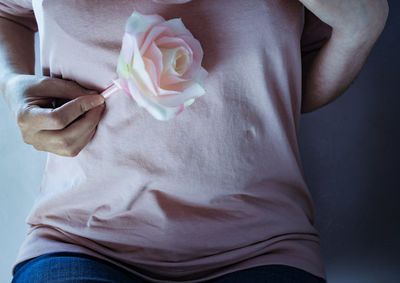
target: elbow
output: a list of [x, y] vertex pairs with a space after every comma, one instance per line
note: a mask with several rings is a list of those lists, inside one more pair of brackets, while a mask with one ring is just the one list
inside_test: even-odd
[[301, 108], [301, 114], [304, 114], [313, 112], [319, 109], [328, 104], [329, 103], [323, 103], [319, 104], [315, 103], [310, 105], [311, 104], [302, 103]]
[[311, 106], [304, 103], [304, 100], [301, 105], [301, 114], [311, 113], [312, 112], [318, 109], [318, 107], [311, 107]]
[[337, 97], [339, 96], [338, 93], [333, 94], [329, 95], [323, 95], [325, 94], [319, 91], [303, 91], [302, 97], [301, 108], [301, 114], [310, 113], [315, 111], [330, 103], [332, 101]]
[[340, 90], [333, 91], [329, 93], [325, 93], [323, 94], [314, 92], [310, 93], [305, 92], [302, 96], [301, 109], [301, 114], [309, 113], [319, 109], [329, 104], [334, 101], [342, 95], [345, 91], [344, 89], [340, 89]]
[[301, 108], [301, 114], [310, 113], [318, 109], [323, 106], [324, 103], [321, 101], [319, 96], [317, 96], [315, 92], [311, 92], [305, 91], [305, 89], [304, 88], [302, 93]]

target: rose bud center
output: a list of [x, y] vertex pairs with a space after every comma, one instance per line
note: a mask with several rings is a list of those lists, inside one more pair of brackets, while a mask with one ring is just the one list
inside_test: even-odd
[[164, 49], [160, 48], [161, 51], [163, 55], [163, 58], [164, 72], [169, 73], [173, 75], [182, 76], [180, 75], [184, 74], [188, 67], [189, 63], [189, 57], [187, 53], [184, 49], [185, 48], [177, 47], [179, 48], [171, 49]]

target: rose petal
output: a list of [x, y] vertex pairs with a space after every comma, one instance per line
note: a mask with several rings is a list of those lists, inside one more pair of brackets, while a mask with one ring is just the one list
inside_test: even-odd
[[167, 95], [177, 95], [181, 94], [183, 90], [182, 91], [176, 90], [168, 90], [163, 88], [159, 88], [159, 92], [160, 96]]
[[191, 35], [191, 32], [187, 29], [183, 23], [181, 18], [175, 18], [169, 20], [164, 23], [163, 24], [173, 31], [175, 34], [176, 35]]
[[204, 86], [205, 82], [206, 77], [207, 79], [208, 73], [203, 67], [201, 67], [198, 72], [195, 79], [200, 85]]
[[161, 74], [163, 70], [162, 54], [161, 52], [154, 43], [152, 43], [145, 54], [144, 54], [143, 58], [147, 58], [151, 60], [154, 65], [155, 69], [156, 76], [152, 78], [155, 79], [157, 83], [157, 86], [160, 86], [161, 80]]
[[194, 83], [184, 90], [184, 92], [179, 94], [180, 95], [167, 95], [159, 96], [155, 97], [155, 101], [159, 104], [170, 107], [174, 107], [178, 106], [182, 104], [187, 100], [201, 96], [205, 94], [205, 90], [200, 84], [196, 83]]
[[160, 86], [170, 86], [168, 85], [179, 83], [189, 81], [173, 75], [166, 75], [161, 77]]
[[185, 63], [183, 67], [181, 66], [180, 66], [182, 70], [186, 70], [187, 66], [189, 65], [188, 61], [189, 61], [188, 57], [189, 57], [186, 53], [185, 49], [181, 47], [177, 47], [179, 48], [170, 49], [166, 49], [162, 48], [160, 50], [163, 56], [163, 66], [164, 66], [162, 74], [164, 75], [168, 74], [176, 76], [181, 76], [183, 72], [182, 71], [181, 69], [178, 74], [176, 63], [179, 63], [179, 58], [177, 61], [177, 56], [181, 56], [180, 57], [184, 56]]
[[200, 44], [197, 40], [192, 37], [188, 36], [180, 36], [183, 38], [177, 37], [163, 37], [159, 39], [155, 42], [159, 48], [171, 49], [179, 47], [184, 47], [188, 52], [189, 58], [188, 67], [185, 73], [180, 76], [185, 79], [191, 79], [192, 77], [198, 70], [201, 65], [201, 63], [203, 56], [203, 52]]
[[181, 47], [185, 48], [187, 50], [188, 54], [193, 55], [192, 52], [192, 48], [191, 50], [190, 45], [185, 42], [185, 40], [179, 37], [163, 36], [156, 40], [155, 43], [159, 48], [170, 49]]
[[147, 72], [144, 64], [143, 59], [139, 51], [137, 43], [135, 38], [132, 38], [133, 43], [134, 55], [132, 70], [132, 73], [139, 83], [142, 83], [144, 87], [145, 87], [153, 93], [156, 93], [152, 80]]
[[203, 60], [203, 50], [202, 50], [200, 42], [192, 36], [183, 35], [181, 37], [189, 47], [193, 55], [190, 67], [187, 69], [185, 73], [181, 76], [182, 78], [189, 79], [193, 77], [198, 71], [201, 66], [202, 58]]
[[158, 77], [156, 68], [153, 62], [149, 59], [145, 57], [143, 57], [144, 62], [146, 70], [152, 79], [152, 82], [155, 90], [158, 92], [153, 94], [156, 95], [158, 94], [159, 85], [159, 81], [157, 81], [157, 77]]
[[125, 33], [123, 37], [121, 51], [122, 56], [123, 54], [123, 58], [128, 65], [129, 63], [130, 65], [133, 52], [133, 44], [132, 39], [130, 34]]
[[125, 62], [121, 53], [118, 58], [117, 71], [119, 77], [123, 77], [127, 78], [130, 77], [131, 73], [131, 68], [129, 64]]
[[184, 103], [184, 107], [187, 107], [194, 103], [195, 99], [191, 99], [189, 100]]
[[189, 67], [189, 69], [192, 64], [193, 58], [193, 53], [189, 45], [182, 39], [178, 37], [172, 37], [164, 36], [166, 37], [162, 37], [155, 41], [156, 45], [161, 49], [167, 50], [170, 49], [180, 48], [184, 48], [189, 57], [189, 59], [187, 63]]
[[125, 31], [135, 37], [136, 37], [139, 46], [141, 46], [144, 38], [144, 36], [149, 29], [154, 25], [165, 22], [165, 19], [159, 15], [156, 14], [150, 15], [141, 14], [135, 10], [128, 19], [125, 26]]
[[175, 49], [172, 55], [173, 56], [172, 60], [172, 64], [169, 71], [174, 75], [179, 76], [180, 76], [185, 72], [188, 67], [189, 63], [189, 57], [187, 53], [184, 48], [180, 47]]
[[180, 107], [175, 114], [176, 115], [180, 114], [184, 109], [184, 105], [181, 105]]
[[141, 54], [147, 53], [146, 52], [147, 50], [150, 45], [158, 38], [162, 36], [173, 36], [172, 32], [166, 27], [161, 25], [159, 26], [155, 26], [150, 30], [149, 31], [147, 35], [146, 35], [142, 44], [140, 47]]
[[134, 36], [138, 33], [142, 33], [142, 32], [146, 33], [150, 28], [152, 26], [156, 24], [165, 22], [165, 19], [159, 15], [155, 14], [149, 15], [142, 14], [138, 12], [135, 10], [128, 19], [126, 23], [125, 30], [127, 32]]
[[[201, 67], [199, 71], [193, 80], [185, 80], [178, 77], [170, 76], [167, 77], [172, 80], [175, 79], [180, 81], [173, 84], [169, 84], [167, 89], [164, 87], [159, 89], [159, 94], [160, 96], [169, 95], [178, 95], [181, 93], [191, 85], [194, 81], [201, 85], [204, 89], [204, 82], [207, 76], [208, 76], [208, 72], [203, 68]], [[162, 77], [162, 80], [166, 78]]]
[[175, 117], [179, 112], [181, 106], [177, 107], [166, 107], [155, 102], [151, 98], [145, 94], [142, 90], [136, 83], [134, 79], [128, 80], [128, 85], [130, 90], [130, 94], [135, 100], [139, 106], [143, 107], [155, 118], [162, 121], [169, 120]]

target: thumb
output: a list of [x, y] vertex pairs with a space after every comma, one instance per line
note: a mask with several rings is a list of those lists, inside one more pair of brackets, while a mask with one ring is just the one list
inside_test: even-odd
[[59, 107], [52, 109], [48, 108], [44, 108], [37, 106], [33, 105], [28, 108], [30, 124], [39, 129], [53, 130], [62, 129], [64, 128], [80, 116], [86, 112], [104, 103], [104, 98], [100, 95], [90, 95], [86, 96], [81, 96], [66, 103]]
[[[99, 92], [95, 90], [87, 89], [83, 88], [81, 89], [75, 90], [72, 92], [69, 93], [72, 95], [65, 95], [59, 96], [61, 95], [55, 95], [53, 98], [53, 108], [57, 108], [72, 100], [74, 100], [78, 98], [86, 96], [90, 96], [99, 95]], [[64, 97], [69, 97], [67, 98]]]

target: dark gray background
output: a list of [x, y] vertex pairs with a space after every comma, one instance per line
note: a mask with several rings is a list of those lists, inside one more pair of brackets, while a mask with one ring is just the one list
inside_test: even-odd
[[326, 261], [328, 282], [400, 282], [400, 133], [400, 94], [399, 89], [400, 75], [400, 1], [389, 1], [390, 9], [389, 16], [385, 29], [370, 55], [363, 69], [356, 80], [344, 94], [333, 102], [313, 112], [301, 115], [300, 138], [300, 146], [305, 176], [315, 203], [316, 227], [320, 232], [323, 254]]

